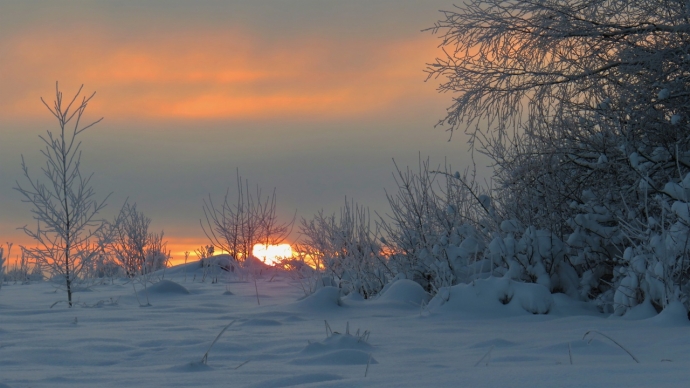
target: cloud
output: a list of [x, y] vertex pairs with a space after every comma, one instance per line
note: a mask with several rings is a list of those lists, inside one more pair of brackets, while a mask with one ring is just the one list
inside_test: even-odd
[[92, 104], [92, 114], [120, 120], [212, 119], [330, 118], [375, 115], [395, 109], [400, 100], [421, 94], [436, 96], [432, 86], [424, 83], [423, 65], [435, 55], [434, 39], [428, 36], [405, 40], [290, 36], [278, 39], [259, 38], [246, 29], [202, 28], [177, 32], [143, 32], [133, 40], [119, 39], [117, 32], [105, 27], [90, 25], [59, 32], [39, 30], [24, 34], [13, 34], [0, 38], [0, 47], [9, 59], [0, 63], [0, 88], [14, 91], [0, 97], [0, 114], [15, 119], [34, 115], [39, 111], [38, 96], [50, 97], [52, 84], [58, 79], [68, 93], [83, 83], [87, 90], [98, 90], [99, 97]]

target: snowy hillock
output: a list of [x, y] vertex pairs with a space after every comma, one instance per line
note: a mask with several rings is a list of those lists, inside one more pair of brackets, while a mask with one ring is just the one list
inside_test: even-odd
[[302, 298], [295, 304], [300, 307], [318, 311], [327, 310], [338, 308], [342, 305], [341, 298], [341, 290], [338, 288], [330, 286], [326, 286], [319, 289], [312, 294]]
[[194, 279], [203, 279], [204, 281], [208, 278], [217, 280], [218, 277], [233, 277], [239, 279], [245, 280], [254, 273], [259, 274], [274, 268], [253, 257], [250, 257], [241, 262], [236, 261], [230, 254], [219, 254], [194, 261], [159, 270], [153, 273], [154, 277], [174, 276], [185, 275]]
[[517, 282], [510, 279], [493, 277], [486, 279], [479, 279], [467, 284], [461, 284], [443, 289], [430, 301], [428, 307], [430, 311], [467, 313], [498, 317], [505, 316], [527, 314], [548, 314], [554, 305], [554, 301], [548, 289], [542, 285]]
[[316, 342], [310, 342], [299, 354], [299, 356], [291, 361], [292, 364], [305, 365], [357, 365], [378, 364], [378, 361], [370, 355], [373, 350], [372, 346], [366, 342], [367, 338], [360, 334], [353, 335], [348, 332], [344, 333], [332, 332], [327, 338], [322, 341]]
[[650, 321], [660, 324], [686, 326], [690, 326], [690, 322], [687, 308], [680, 302], [672, 302], [660, 313], [654, 317], [650, 318]]
[[188, 289], [178, 283], [174, 282], [170, 280], [162, 280], [157, 282], [152, 285], [147, 287], [147, 291], [152, 294], [171, 295], [182, 295], [191, 293], [188, 290]]
[[673, 302], [666, 306], [659, 314], [649, 300], [646, 300], [641, 303], [629, 309], [623, 316], [619, 318], [614, 314], [609, 319], [621, 319], [648, 322], [652, 324], [666, 326], [690, 326], [690, 320], [688, 315], [688, 311], [681, 302]]
[[432, 296], [424, 290], [418, 283], [408, 279], [400, 279], [386, 286], [380, 295], [375, 301], [381, 303], [394, 303], [406, 305], [415, 305], [417, 306], [428, 303]]

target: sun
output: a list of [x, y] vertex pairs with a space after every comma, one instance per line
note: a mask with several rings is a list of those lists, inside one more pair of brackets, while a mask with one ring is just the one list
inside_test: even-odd
[[253, 255], [261, 260], [265, 263], [270, 265], [274, 265], [284, 258], [292, 256], [292, 249], [289, 244], [269, 245], [260, 244], [256, 244], [253, 248]]

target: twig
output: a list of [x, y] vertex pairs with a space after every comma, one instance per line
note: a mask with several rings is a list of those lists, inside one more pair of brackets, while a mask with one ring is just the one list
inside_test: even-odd
[[[595, 333], [600, 335], [608, 339], [623, 350], [630, 355], [633, 360], [637, 363], [641, 362], [627, 349], [625, 347], [609, 336], [603, 333], [596, 330], [589, 330], [584, 334], [583, 339], [583, 340], [591, 333]], [[591, 343], [591, 338], [590, 341]]]
[[325, 321], [324, 319], [325, 325], [326, 330], [327, 338], [332, 335], [333, 332], [329, 324], [328, 323], [326, 319]]
[[201, 363], [205, 365], [207, 364], [207, 361], [208, 355], [211, 349], [224, 332], [236, 321], [234, 320], [224, 327], [211, 344], [201, 360]]
[[367, 377], [368, 373], [368, 371], [370, 363], [372, 356], [372, 355], [370, 352], [369, 355], [364, 377]]
[[488, 351], [474, 366], [476, 367], [478, 366], [486, 359], [485, 367], [486, 366], [488, 366], [490, 360], [490, 356], [492, 351], [494, 347], [494, 345], [492, 345]]
[[51, 309], [56, 305], [65, 301], [62, 300], [61, 300], [54, 302], [50, 307]]
[[259, 297], [258, 288], [256, 280], [256, 277], [254, 277], [255, 288], [256, 292], [257, 304], [260, 305]]

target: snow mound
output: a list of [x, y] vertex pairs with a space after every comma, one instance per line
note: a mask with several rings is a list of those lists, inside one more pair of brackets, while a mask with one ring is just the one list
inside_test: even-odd
[[332, 332], [334, 333], [323, 341], [310, 343], [299, 353], [301, 357], [294, 359], [289, 363], [299, 365], [365, 365], [368, 363], [375, 364], [379, 363], [371, 356], [371, 345], [366, 342], [365, 338], [347, 333], [341, 334], [337, 332]]
[[418, 283], [408, 279], [400, 279], [391, 284], [379, 297], [376, 301], [389, 302], [393, 302], [418, 305], [422, 303], [428, 303], [432, 296], [426, 292]]
[[499, 317], [529, 313], [534, 314], [548, 314], [554, 305], [554, 300], [549, 290], [542, 285], [516, 282], [507, 278], [493, 278], [479, 279], [469, 284], [462, 284], [441, 289], [439, 293], [429, 302], [429, 309], [447, 312], [461, 312]]
[[274, 388], [289, 387], [307, 384], [312, 384], [325, 382], [339, 380], [343, 379], [343, 377], [335, 374], [327, 373], [311, 373], [309, 374], [302, 374], [294, 376], [275, 379], [265, 381], [253, 386], [256, 388]]
[[361, 302], [367, 300], [359, 293], [360, 292], [352, 291], [341, 299], [341, 300], [351, 302]]
[[154, 272], [154, 274], [162, 275], [163, 273], [167, 276], [173, 276], [177, 277], [187, 275], [187, 276], [202, 275], [205, 271], [214, 270], [230, 272], [234, 272], [237, 268], [238, 265], [231, 255], [227, 254], [220, 254], [200, 260], [191, 261], [184, 264], [180, 264]]
[[671, 303], [665, 307], [663, 311], [656, 316], [648, 320], [652, 322], [660, 324], [681, 325], [680, 326], [690, 325], [688, 311], [684, 305], [680, 302], [675, 301]]
[[639, 320], [651, 318], [656, 316], [657, 312], [648, 298], [645, 301], [627, 310], [625, 314], [621, 317], [630, 320]]
[[325, 308], [331, 308], [341, 306], [340, 297], [340, 289], [335, 287], [327, 286], [318, 290], [312, 294], [301, 299], [296, 303], [300, 306], [312, 308], [318, 310]]
[[321, 342], [311, 342], [299, 353], [305, 355], [319, 354], [335, 350], [345, 350], [343, 349], [366, 351], [370, 351], [372, 346], [359, 337], [348, 334], [342, 334], [335, 332], [330, 336]]
[[146, 289], [149, 293], [162, 294], [190, 294], [190, 292], [183, 286], [175, 282], [168, 280], [162, 280], [150, 286]]
[[227, 254], [220, 254], [213, 256], [210, 258], [214, 264], [218, 265], [222, 267], [228, 267], [234, 263], [236, 263], [234, 259], [231, 255]]

